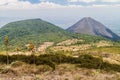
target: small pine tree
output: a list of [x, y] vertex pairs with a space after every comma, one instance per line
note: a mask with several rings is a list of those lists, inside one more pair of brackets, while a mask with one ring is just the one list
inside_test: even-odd
[[16, 49], [15, 50], [17, 54], [19, 54], [20, 48], [16, 47]]
[[35, 70], [35, 53], [34, 48], [35, 48], [33, 43], [30, 43], [28, 47], [28, 48], [32, 53], [34, 60], [33, 62], [34, 66], [34, 72]]
[[9, 63], [9, 59], [8, 50], [9, 38], [7, 34], [4, 38], [4, 43], [6, 47], [6, 51], [7, 59], [7, 66]]
[[34, 46], [31, 42], [28, 47], [29, 50], [33, 52], [34, 50]]

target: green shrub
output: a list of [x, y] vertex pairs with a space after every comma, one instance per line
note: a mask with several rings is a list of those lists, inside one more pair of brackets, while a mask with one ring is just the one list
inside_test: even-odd
[[[77, 58], [76, 58], [69, 56], [64, 55], [64, 54], [57, 53], [55, 54], [45, 54], [38, 56], [30, 55], [32, 56], [19, 55], [15, 55], [9, 56], [9, 60], [12, 65], [16, 65], [16, 66], [18, 65], [19, 67], [19, 63], [14, 63], [17, 61], [24, 62], [30, 64], [34, 64], [34, 56], [35, 58], [35, 62], [36, 62], [35, 64], [38, 65], [48, 65], [54, 69], [55, 69], [56, 64], [68, 63], [71, 64], [78, 64], [78, 67], [90, 68], [97, 69], [102, 69], [108, 71], [110, 71], [111, 70], [120, 72], [120, 65], [115, 64], [111, 64], [107, 62], [103, 62], [103, 59], [99, 57], [93, 57], [92, 55], [84, 54], [86, 55], [81, 55]], [[0, 55], [0, 63], [6, 63], [6, 56], [4, 55]]]
[[96, 69], [101, 68], [101, 66], [103, 62], [104, 61], [100, 58], [93, 57], [92, 55], [82, 55], [80, 56], [79, 56], [78, 60], [80, 63], [81, 67], [91, 68], [95, 68]]
[[7, 63], [7, 59], [5, 55], [0, 55], [0, 63]]

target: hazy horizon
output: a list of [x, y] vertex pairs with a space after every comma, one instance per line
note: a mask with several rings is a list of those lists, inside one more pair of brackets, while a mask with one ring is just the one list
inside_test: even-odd
[[107, 27], [109, 28], [116, 33], [120, 33], [120, 27], [119, 29], [120, 23], [119, 24], [120, 18], [120, 0], [59, 0], [61, 1], [55, 0], [0, 0], [0, 27], [10, 22], [27, 19], [31, 19], [40, 18], [44, 20], [52, 23], [60, 27], [65, 29], [71, 26], [84, 17], [91, 17], [96, 20], [102, 23]]

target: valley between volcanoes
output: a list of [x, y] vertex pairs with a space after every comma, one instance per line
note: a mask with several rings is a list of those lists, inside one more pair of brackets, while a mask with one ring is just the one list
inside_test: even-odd
[[[102, 38], [105, 36], [98, 36], [83, 34], [69, 32], [62, 29], [52, 24], [47, 22], [40, 19], [33, 19], [31, 20], [27, 20], [10, 23], [6, 25], [0, 29], [0, 35], [2, 36], [0, 39], [0, 45], [1, 43], [0, 52], [0, 80], [89, 80], [119, 80], [120, 78], [120, 42], [118, 41], [113, 41], [108, 39], [108, 37]], [[9, 43], [7, 52], [9, 55], [9, 63], [10, 64], [6, 65], [6, 52], [4, 43], [3, 43], [5, 34], [9, 36]], [[29, 50], [28, 46], [29, 44], [33, 44], [34, 46], [33, 51]], [[113, 37], [115, 35], [115, 39], [119, 39], [117, 35], [113, 33]], [[86, 22], [86, 18], [82, 21]], [[106, 32], [104, 32], [109, 35], [111, 34]], [[87, 22], [86, 25], [88, 25]]]

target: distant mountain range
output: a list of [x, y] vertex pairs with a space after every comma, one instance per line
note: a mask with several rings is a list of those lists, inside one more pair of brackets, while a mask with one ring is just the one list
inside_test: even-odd
[[[7, 35], [9, 36], [9, 41], [10, 46], [14, 47], [14, 50], [16, 46], [20, 46], [22, 47], [26, 44], [31, 43], [31, 42], [36, 44], [40, 44], [47, 41], [56, 42], [54, 43], [59, 42], [67, 39], [78, 38], [82, 39], [88, 42], [94, 41], [92, 42], [103, 40], [104, 38], [96, 36], [90, 36], [93, 35], [98, 35], [112, 39], [118, 39], [118, 36], [115, 34], [110, 30], [105, 27], [105, 26], [98, 22], [90, 18], [84, 18], [77, 23], [71, 27], [69, 29], [65, 30], [53, 24], [40, 19], [32, 19], [24, 20], [13, 22], [7, 24], [1, 28], [0, 29], [0, 43], [1, 47], [0, 48], [3, 47], [4, 49], [3, 43], [4, 45], [4, 36]], [[85, 34], [80, 34], [77, 33], [85, 33]], [[72, 33], [74, 32], [78, 32], [76, 33]], [[86, 35], [86, 34], [90, 34], [88, 35]], [[70, 31], [72, 32], [69, 32]]]
[[100, 36], [113, 40], [120, 40], [120, 37], [105, 26], [101, 23], [89, 17], [86, 17], [82, 19], [67, 29], [67, 31], [78, 33], [87, 34], [91, 35]]

